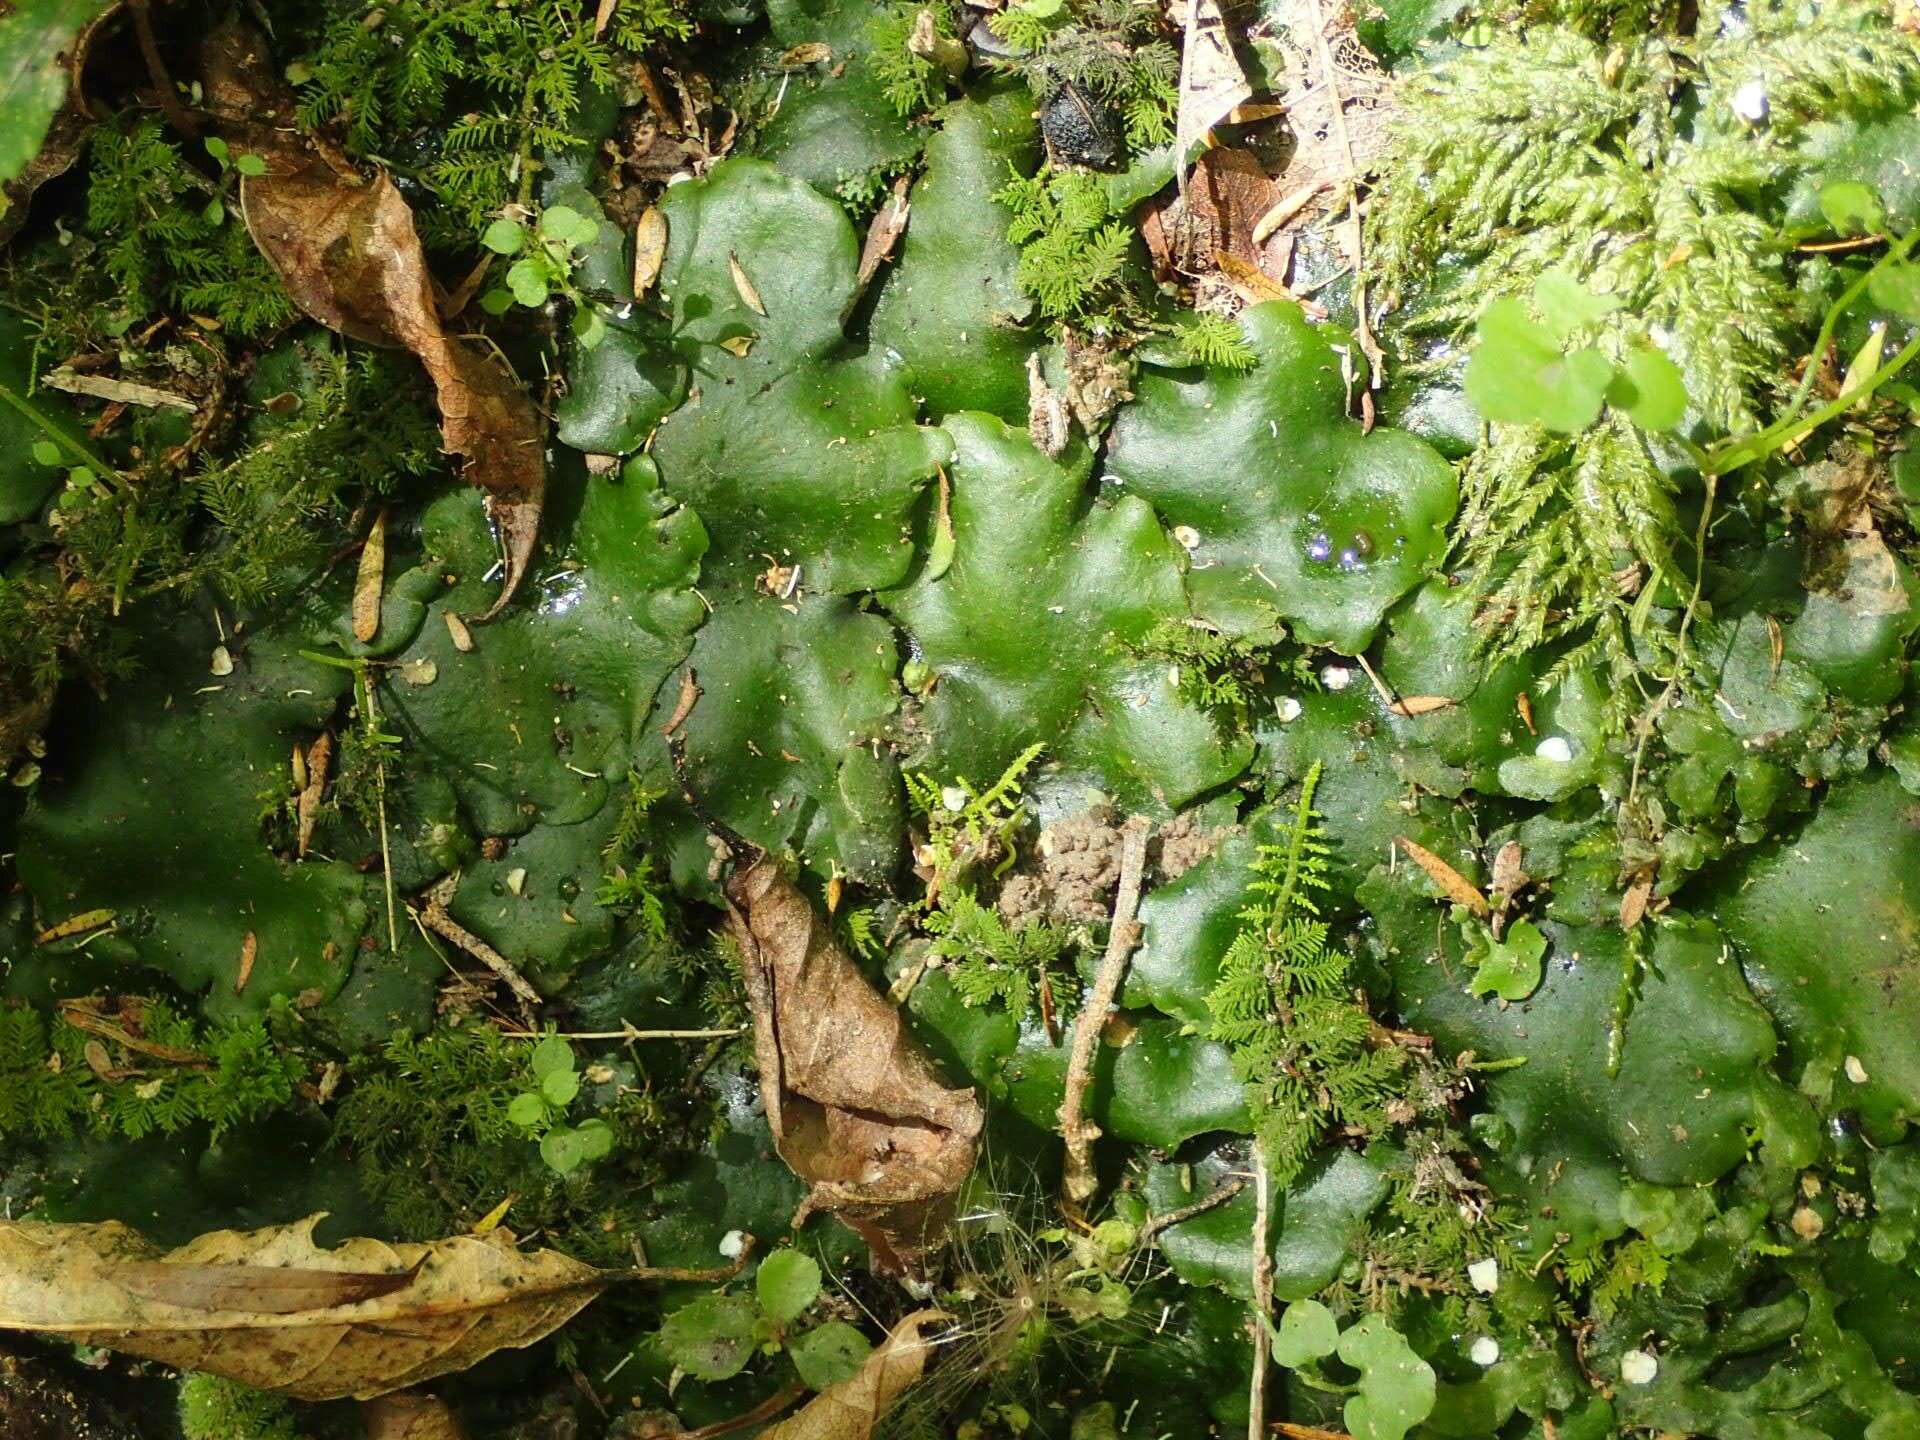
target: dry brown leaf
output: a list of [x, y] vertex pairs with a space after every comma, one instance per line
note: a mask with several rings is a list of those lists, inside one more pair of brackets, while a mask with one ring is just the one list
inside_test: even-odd
[[34, 944], [39, 945], [48, 944], [112, 924], [116, 918], [117, 911], [109, 908], [99, 908], [78, 913], [42, 930], [36, 934]]
[[206, 1068], [210, 1063], [206, 1057], [196, 1052], [160, 1044], [144, 1038], [147, 1001], [138, 997], [124, 996], [112, 1001], [89, 996], [59, 1001], [62, 1018], [75, 1028], [118, 1044], [130, 1052], [176, 1064]]
[[454, 610], [446, 609], [442, 613], [454, 649], [460, 653], [471, 653], [475, 647], [471, 633], [463, 619]]
[[245, 935], [243, 939], [237, 975], [234, 988], [236, 994], [243, 993], [257, 960], [258, 944], [256, 933], [250, 930]]
[[1405, 717], [1412, 718], [1446, 709], [1457, 703], [1453, 698], [1442, 696], [1422, 695], [1396, 698], [1389, 706], [1393, 713]]
[[779, 68], [783, 70], [801, 69], [831, 59], [832, 55], [831, 47], [822, 42], [814, 41], [796, 44], [783, 52], [778, 61]]
[[483, 490], [505, 552], [501, 591], [481, 620], [493, 618], [510, 601], [532, 562], [545, 486], [542, 419], [502, 358], [449, 336], [443, 329], [411, 210], [390, 177], [381, 171], [367, 181], [340, 155], [318, 142], [303, 142], [292, 128], [293, 99], [274, 70], [264, 41], [253, 28], [233, 23], [212, 32], [202, 50], [205, 103], [233, 148], [262, 157], [269, 171], [241, 181], [242, 206], [249, 231], [296, 305], [321, 324], [366, 343], [407, 348], [419, 357], [437, 391], [445, 449], [465, 457], [465, 479]]
[[619, 1277], [549, 1250], [518, 1252], [504, 1231], [419, 1245], [352, 1239], [329, 1251], [314, 1245], [315, 1216], [294, 1224], [249, 1232], [215, 1231], [166, 1254], [124, 1225], [0, 1221], [0, 1328], [31, 1330], [228, 1378], [302, 1399], [371, 1398], [467, 1367], [500, 1349], [524, 1347], [550, 1334]]
[[1235, 54], [1218, 0], [1189, 0], [1179, 91], [1176, 131], [1176, 163], [1183, 171], [1193, 146], [1240, 104], [1252, 98], [1253, 91]]
[[1636, 875], [1623, 894], [1619, 914], [1621, 929], [1630, 931], [1637, 927], [1646, 914], [1655, 886], [1655, 873], [1651, 870], [1642, 870]]
[[191, 412], [199, 409], [199, 402], [176, 392], [145, 384], [78, 372], [70, 367], [60, 367], [41, 375], [40, 383], [59, 391], [148, 408], [170, 408]]
[[903, 1393], [921, 1380], [938, 1339], [925, 1333], [932, 1327], [944, 1324], [950, 1317], [935, 1308], [913, 1312], [899, 1322], [851, 1378], [825, 1389], [798, 1412], [761, 1433], [761, 1440], [870, 1440], [882, 1418]]
[[830, 1211], [864, 1236], [881, 1267], [909, 1271], [919, 1255], [941, 1240], [957, 1191], [972, 1169], [984, 1113], [973, 1091], [946, 1088], [896, 1010], [874, 989], [772, 858], [762, 855], [736, 872], [727, 883], [729, 930], [742, 952], [765, 1109], [778, 1151], [792, 1170], [812, 1187], [795, 1223], [816, 1210]]
[[1216, 265], [1238, 296], [1250, 305], [1268, 300], [1296, 300], [1292, 291], [1257, 267], [1224, 250], [1215, 253], [1213, 258]]
[[656, 206], [649, 206], [641, 215], [635, 227], [635, 255], [633, 271], [633, 292], [636, 298], [645, 298], [656, 282], [664, 262], [668, 241], [668, 224], [665, 214]]
[[355, 638], [363, 644], [371, 642], [378, 633], [384, 588], [386, 512], [383, 507], [375, 516], [360, 554], [351, 606], [352, 627]]
[[331, 732], [323, 732], [306, 751], [304, 758], [305, 777], [296, 800], [296, 858], [302, 858], [308, 853], [329, 776], [334, 742]]
[[880, 268], [890, 257], [907, 226], [909, 214], [908, 191], [911, 176], [903, 175], [896, 179], [889, 200], [874, 214], [865, 238], [859, 262], [854, 293], [848, 303], [849, 311], [864, 292]]
[[729, 252], [728, 259], [729, 271], [736, 290], [743, 304], [760, 316], [766, 317], [768, 313], [757, 289], [734, 253]]
[[1464, 906], [1483, 920], [1491, 914], [1491, 908], [1481, 892], [1440, 856], [1404, 836], [1399, 836], [1395, 841], [1401, 848], [1451, 900]]

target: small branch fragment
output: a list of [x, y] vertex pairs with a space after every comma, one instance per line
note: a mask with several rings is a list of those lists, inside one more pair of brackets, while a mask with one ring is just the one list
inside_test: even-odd
[[1249, 1182], [1247, 1176], [1236, 1175], [1223, 1182], [1205, 1197], [1184, 1207], [1152, 1217], [1140, 1229], [1137, 1242], [1143, 1247], [1164, 1231], [1179, 1225], [1226, 1202], [1241, 1192]]
[[735, 1278], [742, 1272], [752, 1255], [756, 1241], [752, 1234], [743, 1234], [741, 1238], [740, 1252], [728, 1266], [709, 1268], [639, 1266], [623, 1273], [623, 1278], [643, 1282], [700, 1283], [705, 1284], [721, 1283]]
[[257, 958], [258, 946], [256, 933], [250, 930], [245, 935], [242, 945], [234, 991], [236, 995], [243, 993], [252, 973]]
[[1272, 1261], [1269, 1244], [1270, 1196], [1269, 1174], [1262, 1145], [1256, 1137], [1253, 1145], [1254, 1181], [1256, 1196], [1256, 1209], [1251, 1241], [1254, 1312], [1251, 1325], [1254, 1350], [1249, 1397], [1249, 1440], [1266, 1440], [1266, 1381], [1270, 1355], [1269, 1333], [1273, 1300]]
[[530, 1025], [532, 1012], [541, 1004], [541, 997], [510, 962], [489, 944], [460, 925], [447, 911], [446, 904], [457, 888], [458, 878], [457, 873], [444, 878], [425, 894], [423, 905], [416, 907], [416, 913], [426, 927], [482, 962], [504, 982], [526, 1010]]
[[370, 643], [378, 633], [384, 585], [386, 512], [383, 507], [375, 516], [360, 555], [352, 604], [352, 627], [355, 638], [362, 644]]
[[1092, 1160], [1092, 1144], [1103, 1132], [1082, 1115], [1098, 1042], [1141, 930], [1136, 920], [1151, 824], [1144, 816], [1133, 816], [1122, 829], [1120, 874], [1106, 952], [1094, 985], [1076, 1021], [1072, 1049], [1059, 1116], [1068, 1151], [1063, 1191], [1068, 1208], [1077, 1211], [1096, 1193], [1097, 1181]]
[[690, 668], [682, 672], [680, 687], [674, 711], [660, 733], [665, 737], [671, 739], [691, 713], [703, 693], [697, 682], [696, 673]]

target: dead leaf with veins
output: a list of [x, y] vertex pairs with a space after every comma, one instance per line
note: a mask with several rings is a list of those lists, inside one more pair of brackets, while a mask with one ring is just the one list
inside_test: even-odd
[[798, 1412], [761, 1433], [763, 1440], [871, 1440], [882, 1419], [905, 1392], [922, 1379], [939, 1338], [929, 1332], [951, 1319], [938, 1309], [922, 1309], [904, 1317], [851, 1377], [823, 1390]]
[[531, 567], [545, 490], [544, 421], [501, 356], [448, 335], [442, 325], [410, 207], [385, 171], [366, 179], [324, 142], [303, 140], [292, 127], [294, 99], [275, 70], [262, 35], [247, 25], [229, 24], [212, 32], [201, 51], [205, 104], [233, 151], [257, 155], [267, 164], [266, 174], [241, 178], [241, 202], [249, 232], [298, 308], [323, 325], [365, 343], [409, 349], [421, 360], [437, 392], [445, 450], [465, 457], [464, 477], [484, 492], [490, 516], [499, 530], [504, 560], [500, 593], [478, 620], [493, 619], [510, 600]]
[[884, 1270], [912, 1273], [921, 1254], [942, 1242], [957, 1192], [972, 1170], [984, 1112], [973, 1091], [945, 1086], [896, 1009], [872, 986], [773, 858], [762, 854], [735, 872], [726, 885], [729, 931], [740, 948], [753, 1023], [762, 1097], [777, 1149], [790, 1168], [812, 1187], [794, 1223], [815, 1211], [831, 1212], [861, 1234]]
[[29, 1330], [227, 1378], [304, 1400], [372, 1398], [468, 1367], [496, 1351], [534, 1344], [573, 1316], [623, 1273], [603, 1272], [552, 1250], [518, 1251], [505, 1231], [420, 1244], [390, 1244], [361, 1237], [324, 1250], [312, 1238], [318, 1215], [294, 1224], [252, 1231], [215, 1231], [165, 1253], [124, 1225], [0, 1221], [0, 1328]]

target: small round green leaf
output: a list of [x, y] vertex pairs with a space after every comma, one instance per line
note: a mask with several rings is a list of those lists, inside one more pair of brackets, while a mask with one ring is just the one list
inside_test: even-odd
[[1654, 432], [1668, 430], [1679, 424], [1685, 414], [1687, 397], [1683, 376], [1678, 366], [1663, 353], [1654, 348], [1638, 348], [1629, 354], [1622, 369], [1616, 373], [1607, 391], [1607, 401], [1620, 409], [1641, 429]]
[[762, 1306], [770, 1317], [783, 1324], [792, 1320], [813, 1303], [821, 1288], [821, 1269], [812, 1258], [792, 1249], [783, 1249], [768, 1256], [761, 1264], [756, 1279], [756, 1289]]
[[482, 234], [482, 244], [489, 250], [501, 255], [514, 255], [520, 251], [525, 241], [525, 228], [518, 222], [504, 218], [493, 221]]
[[1478, 341], [1467, 366], [1463, 387], [1469, 399], [1491, 422], [1537, 424], [1562, 433], [1576, 433], [1590, 426], [1599, 416], [1614, 369], [1602, 354], [1590, 347], [1564, 356], [1552, 331], [1531, 319], [1519, 301], [1508, 297], [1489, 306], [1477, 326]]
[[479, 302], [483, 310], [489, 314], [497, 316], [505, 314], [513, 305], [514, 299], [512, 292], [502, 287], [497, 286], [491, 288], [482, 295]]
[[264, 158], [254, 154], [241, 154], [235, 161], [235, 167], [243, 176], [258, 177], [267, 174], [268, 167]]
[[1821, 187], [1818, 198], [1822, 214], [1837, 235], [1844, 237], [1878, 233], [1885, 224], [1884, 211], [1878, 196], [1871, 186], [1857, 181], [1833, 181]]
[[1337, 1325], [1329, 1309], [1318, 1301], [1300, 1300], [1289, 1305], [1283, 1315], [1271, 1351], [1274, 1362], [1286, 1368], [1295, 1368], [1333, 1353], [1338, 1342]]
[[544, 235], [567, 242], [574, 242], [581, 227], [585, 224], [591, 224], [579, 211], [569, 206], [557, 205], [542, 211], [539, 222], [540, 230]]
[[1903, 262], [1875, 269], [1868, 282], [1869, 295], [1875, 304], [1910, 319], [1920, 320], [1920, 265]]
[[558, 1072], [571, 1072], [574, 1068], [574, 1057], [570, 1044], [559, 1036], [549, 1035], [541, 1040], [533, 1049], [529, 1062], [533, 1075], [542, 1078]]
[[712, 1294], [697, 1299], [668, 1317], [660, 1332], [661, 1345], [676, 1367], [701, 1380], [712, 1381], [728, 1380], [743, 1369], [753, 1353], [755, 1325], [758, 1318], [756, 1307], [745, 1298]]
[[1541, 319], [1557, 339], [1564, 342], [1578, 329], [1594, 324], [1620, 307], [1617, 297], [1596, 294], [1568, 272], [1554, 268], [1542, 274], [1536, 283], [1534, 303]]
[[33, 444], [31, 451], [33, 459], [38, 463], [45, 466], [56, 466], [62, 461], [62, 453], [58, 445], [51, 441], [41, 440]]
[[217, 226], [223, 223], [225, 216], [225, 209], [222, 201], [217, 197], [208, 202], [202, 213], [202, 217], [208, 224]]
[[613, 1128], [605, 1121], [597, 1118], [587, 1120], [573, 1130], [577, 1138], [583, 1160], [591, 1161], [600, 1159], [611, 1153], [615, 1138]]
[[1509, 1001], [1523, 1000], [1539, 986], [1543, 975], [1543, 959], [1547, 949], [1546, 939], [1531, 922], [1522, 920], [1512, 924], [1501, 941], [1486, 937], [1486, 949], [1478, 958], [1478, 965], [1468, 992], [1475, 995], [1493, 994]]
[[1405, 1338], [1377, 1315], [1368, 1315], [1339, 1338], [1338, 1357], [1361, 1372], [1360, 1393], [1348, 1400], [1343, 1413], [1348, 1430], [1355, 1440], [1400, 1440], [1432, 1412], [1436, 1397], [1436, 1378], [1433, 1369], [1413, 1351]]
[[507, 1117], [510, 1123], [525, 1128], [539, 1124], [547, 1115], [547, 1107], [541, 1096], [533, 1093], [522, 1093], [515, 1096], [508, 1106]]
[[548, 1072], [539, 1078], [541, 1098], [556, 1108], [565, 1108], [577, 1095], [580, 1088], [580, 1079], [577, 1073], [570, 1070]]
[[550, 292], [545, 266], [533, 258], [524, 258], [517, 261], [509, 268], [506, 279], [507, 286], [517, 303], [530, 308], [545, 304]]
[[871, 1352], [872, 1345], [857, 1328], [843, 1321], [830, 1321], [789, 1341], [787, 1351], [802, 1381], [814, 1390], [822, 1390], [853, 1377]]
[[218, 136], [213, 136], [206, 139], [204, 143], [208, 154], [224, 166], [229, 158], [230, 151], [227, 142]]

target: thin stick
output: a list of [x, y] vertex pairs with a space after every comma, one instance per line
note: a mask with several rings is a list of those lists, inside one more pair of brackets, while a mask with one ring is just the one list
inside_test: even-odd
[[447, 911], [446, 904], [457, 884], [457, 872], [438, 884], [424, 896], [426, 903], [416, 911], [424, 925], [479, 960], [504, 981], [515, 996], [530, 1010], [538, 1008], [542, 998], [509, 961], [486, 942], [460, 925]]
[[1077, 1212], [1098, 1188], [1090, 1149], [1102, 1130], [1081, 1113], [1092, 1078], [1093, 1059], [1109, 1012], [1117, 996], [1131, 954], [1141, 930], [1136, 920], [1151, 824], [1144, 816], [1133, 816], [1122, 829], [1120, 875], [1106, 952], [1097, 979], [1076, 1021], [1063, 1101], [1058, 1114], [1067, 1148], [1067, 1161], [1063, 1186], [1068, 1210]]
[[[667, 1267], [642, 1266], [620, 1273], [623, 1279], [645, 1282], [718, 1283], [733, 1279], [741, 1273], [753, 1253], [756, 1239], [750, 1235], [743, 1235], [741, 1252], [728, 1266], [713, 1268]], [[639, 1247], [636, 1240], [635, 1247], [637, 1256]]]
[[158, 46], [149, 11], [149, 0], [129, 0], [139, 47], [144, 61], [158, 93], [158, 102], [170, 124], [188, 138], [198, 138], [200, 131], [199, 123], [180, 102], [175, 87]]
[[1236, 1175], [1223, 1182], [1201, 1200], [1175, 1210], [1151, 1218], [1139, 1229], [1138, 1242], [1142, 1247], [1149, 1243], [1162, 1232], [1221, 1205], [1244, 1189], [1250, 1178], [1244, 1175]]
[[1256, 1137], [1253, 1147], [1254, 1177], [1256, 1207], [1252, 1238], [1253, 1252], [1252, 1272], [1254, 1295], [1253, 1335], [1254, 1353], [1249, 1395], [1249, 1440], [1264, 1440], [1266, 1429], [1266, 1383], [1270, 1352], [1269, 1331], [1272, 1307], [1272, 1263], [1268, 1242], [1270, 1194], [1269, 1174], [1261, 1142]]
[[678, 1440], [711, 1440], [747, 1427], [764, 1423], [793, 1405], [807, 1393], [805, 1386], [794, 1386], [780, 1391], [741, 1415], [684, 1433]]
[[499, 1032], [504, 1038], [542, 1039], [552, 1035], [556, 1038], [583, 1041], [629, 1040], [665, 1040], [730, 1038], [745, 1033], [743, 1027], [711, 1029], [657, 1030], [640, 1030], [629, 1025], [622, 1030], [595, 1032], [553, 1032], [530, 1030], [503, 1030]]

